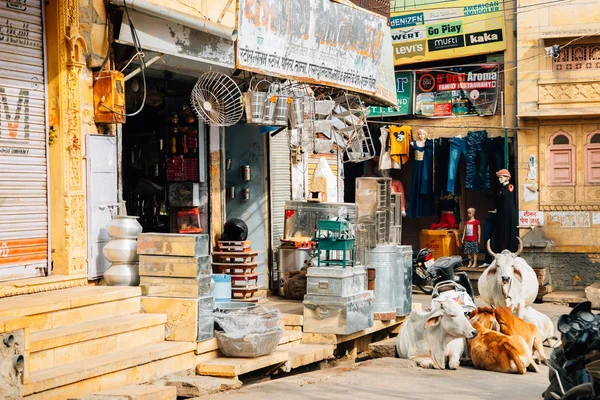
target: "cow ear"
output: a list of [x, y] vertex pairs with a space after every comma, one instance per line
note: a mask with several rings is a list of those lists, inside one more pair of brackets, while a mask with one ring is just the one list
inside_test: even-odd
[[425, 321], [424, 328], [427, 329], [437, 326], [439, 324], [441, 320], [441, 316], [436, 316], [431, 318]]

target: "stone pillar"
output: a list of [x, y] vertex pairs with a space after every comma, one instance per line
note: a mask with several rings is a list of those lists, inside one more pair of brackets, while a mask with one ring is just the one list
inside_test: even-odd
[[51, 140], [50, 151], [50, 208], [51, 238], [53, 274], [64, 274], [73, 275], [87, 272], [86, 215], [84, 146], [82, 134], [82, 101], [81, 84], [82, 70], [85, 66], [86, 43], [79, 31], [79, 0], [59, 0], [46, 3], [47, 41], [48, 98], [49, 124], [57, 135]]

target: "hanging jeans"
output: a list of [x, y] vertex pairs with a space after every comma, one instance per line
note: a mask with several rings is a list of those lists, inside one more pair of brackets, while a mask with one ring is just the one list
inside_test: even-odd
[[454, 137], [449, 140], [449, 153], [448, 170], [447, 187], [446, 189], [448, 193], [455, 193], [455, 188], [458, 165], [462, 154], [467, 158], [467, 142], [466, 138], [460, 138]]
[[504, 163], [504, 139], [501, 137], [497, 137], [493, 138], [488, 138], [484, 140], [481, 146], [483, 150], [480, 156], [481, 158], [481, 162], [478, 170], [478, 174], [482, 179], [484, 171], [482, 167], [489, 165], [490, 161], [492, 161], [494, 170], [492, 176], [495, 176], [495, 172], [505, 168]]
[[[475, 191], [484, 191], [490, 187], [489, 172], [489, 167], [487, 163], [483, 163], [482, 156], [484, 150], [483, 147], [483, 143], [487, 138], [487, 132], [484, 130], [480, 131], [469, 131], [466, 140], [467, 145], [466, 166], [466, 180], [465, 187]], [[479, 163], [477, 162], [479, 158]]]

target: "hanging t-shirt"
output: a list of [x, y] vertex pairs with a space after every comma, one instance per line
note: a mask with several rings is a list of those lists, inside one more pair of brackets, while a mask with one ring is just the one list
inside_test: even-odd
[[412, 130], [410, 126], [391, 126], [389, 130], [390, 155], [393, 161], [399, 164], [405, 164], [409, 160], [410, 148], [410, 143], [412, 139]]
[[476, 220], [472, 220], [474, 221], [469, 221], [465, 222], [465, 241], [471, 241], [469, 242], [477, 241], [478, 239], [478, 232], [480, 225], [480, 221]]

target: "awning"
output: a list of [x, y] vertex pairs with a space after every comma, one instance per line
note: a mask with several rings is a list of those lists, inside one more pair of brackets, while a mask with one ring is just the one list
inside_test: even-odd
[[[211, 69], [226, 73], [230, 72], [235, 67], [234, 50], [233, 42], [197, 30], [174, 22], [137, 12], [129, 12], [147, 62], [157, 54], [163, 54], [162, 61], [155, 62], [150, 68], [155, 69], [163, 69], [188, 75], [197, 76], [201, 73]], [[134, 46], [127, 16], [124, 14], [119, 36], [116, 40], [117, 43]]]
[[206, 18], [200, 18], [160, 5], [154, 3], [148, 0], [110, 0], [111, 4], [119, 6], [126, 6], [131, 11], [136, 11], [168, 21], [178, 24], [231, 41], [237, 40], [237, 31], [235, 28], [226, 26], [222, 24], [212, 21]]

